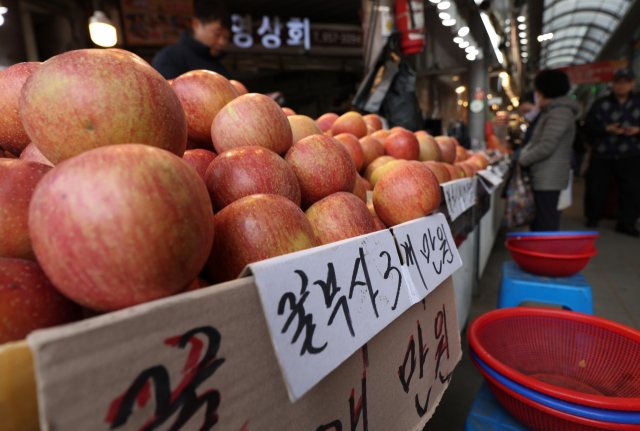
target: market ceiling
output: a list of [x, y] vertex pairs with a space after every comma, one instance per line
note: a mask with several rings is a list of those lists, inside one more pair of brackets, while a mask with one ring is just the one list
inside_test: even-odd
[[560, 67], [572, 64], [592, 63], [617, 26], [619, 22], [624, 16], [632, 2], [631, 0], [544, 0], [543, 25], [542, 34], [554, 33], [552, 39], [542, 43], [541, 58], [541, 67]]
[[228, 7], [232, 13], [246, 14], [250, 14], [255, 17], [266, 15], [273, 16], [277, 15], [281, 17], [304, 17], [309, 18], [311, 22], [350, 24], [360, 24], [359, 11], [361, 8], [361, 2], [357, 0], [279, 0], [277, 3], [272, 0], [235, 0], [231, 1], [227, 0]]

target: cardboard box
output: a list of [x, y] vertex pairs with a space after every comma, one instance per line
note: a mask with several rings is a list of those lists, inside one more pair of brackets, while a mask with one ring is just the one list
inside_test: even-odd
[[[408, 310], [294, 404], [290, 403], [268, 333], [256, 287], [252, 278], [246, 278], [109, 314], [78, 323], [36, 332], [28, 339], [35, 353], [41, 430], [137, 430], [154, 417], [156, 407], [169, 392], [170, 414], [158, 418], [165, 423], [159, 429], [169, 429], [181, 415], [189, 416], [180, 430], [198, 430], [203, 423], [206, 409], [210, 409], [213, 430], [326, 430], [353, 429], [376, 430], [420, 430], [432, 415], [451, 379], [451, 372], [462, 356], [453, 284], [450, 277], [425, 299]], [[37, 430], [36, 403], [30, 351], [24, 342], [7, 344], [0, 349], [0, 411], [0, 430]], [[202, 333], [181, 348], [173, 336], [186, 334], [195, 325], [211, 329], [220, 336], [218, 352]], [[154, 383], [141, 385], [127, 415], [122, 396], [145, 369], [148, 376], [155, 375]], [[203, 361], [208, 362], [213, 373], [199, 385], [185, 384], [195, 370], [202, 370]], [[216, 358], [204, 359], [209, 348]], [[116, 419], [124, 424], [114, 426]], [[165, 385], [161, 375], [168, 377]]]
[[[419, 430], [428, 421], [450, 381], [453, 369], [462, 356], [453, 284], [450, 277], [421, 302], [411, 307], [294, 404], [290, 402], [271, 342], [256, 287], [253, 276], [108, 314], [77, 323], [35, 332], [27, 338], [34, 353], [41, 430], [139, 430], [153, 423], [163, 425], [152, 429], [209, 430]], [[18, 417], [26, 423], [34, 417]], [[4, 429], [28, 429], [21, 426], [10, 428], [3, 425]], [[32, 405], [26, 396], [21, 402]], [[22, 365], [28, 370], [26, 359]]]

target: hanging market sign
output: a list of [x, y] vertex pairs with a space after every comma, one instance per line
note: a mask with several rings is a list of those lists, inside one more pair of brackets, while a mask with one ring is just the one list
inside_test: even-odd
[[273, 17], [265, 16], [258, 22], [254, 22], [251, 15], [232, 14], [232, 43], [239, 48], [247, 49], [259, 44], [268, 49], [277, 49], [283, 47], [299, 47], [308, 52], [312, 46], [331, 47], [362, 47], [362, 32], [358, 29], [349, 29], [342, 26], [328, 25], [312, 25], [308, 18], [293, 17], [283, 22], [278, 16]]
[[154, 46], [174, 44], [179, 41], [180, 34], [191, 29], [191, 21], [193, 14], [193, 0], [146, 0], [142, 1], [120, 0], [123, 20], [123, 26], [127, 44], [132, 45], [147, 45]]
[[568, 75], [571, 85], [595, 84], [605, 82], [612, 82], [616, 72], [627, 67], [627, 60], [620, 60], [618, 61], [609, 61], [572, 66], [561, 68], [560, 69]]

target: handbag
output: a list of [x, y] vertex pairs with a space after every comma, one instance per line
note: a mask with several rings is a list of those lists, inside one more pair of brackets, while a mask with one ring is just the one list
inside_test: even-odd
[[535, 209], [530, 177], [526, 171], [518, 164], [516, 164], [515, 171], [507, 189], [506, 198], [507, 199], [506, 208], [503, 220], [503, 225], [507, 228], [512, 228], [527, 225], [532, 221], [535, 216]]

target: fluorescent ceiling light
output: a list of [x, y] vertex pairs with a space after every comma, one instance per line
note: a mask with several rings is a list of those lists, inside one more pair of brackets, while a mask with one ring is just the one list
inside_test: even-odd
[[473, 46], [469, 46], [465, 48], [465, 52], [469, 53], [471, 52], [475, 52], [476, 50], [477, 49]]
[[524, 22], [526, 21], [526, 17], [521, 15], [522, 16], [518, 16], [517, 19], [520, 22]]
[[463, 42], [465, 40], [461, 37], [454, 37], [453, 41], [457, 44], [459, 44]]
[[449, 27], [455, 25], [456, 21], [455, 19], [448, 19], [448, 20], [441, 21], [443, 25]]
[[526, 45], [528, 42], [528, 40], [526, 39], [521, 39], [520, 42], [522, 45]]
[[520, 38], [525, 38], [527, 37], [527, 33], [525, 32], [520, 32], [519, 35]]
[[519, 24], [518, 27], [519, 30], [526, 30], [527, 27], [526, 24]]
[[528, 57], [528, 53], [524, 52], [523, 53], [522, 51], [521, 56], [524, 58]]
[[504, 57], [502, 53], [499, 48], [499, 44], [501, 43], [501, 38], [497, 34], [490, 21], [488, 16], [484, 13], [481, 13], [481, 18], [485, 27], [495, 54], [500, 64], [504, 64]]
[[471, 53], [470, 53], [468, 54], [467, 54], [466, 58], [471, 61], [474, 61], [476, 59], [476, 55], [475, 55]]
[[459, 86], [461, 87], [456, 88], [455, 92], [459, 94], [463, 93], [464, 92], [466, 88], [463, 86]]
[[439, 15], [440, 19], [445, 20], [447, 20], [451, 18], [450, 14], [443, 12], [442, 11]]
[[463, 42], [459, 44], [459, 47], [462, 48], [466, 48], [471, 44], [467, 41], [463, 41]]
[[466, 26], [461, 28], [458, 31], [458, 35], [463, 37], [469, 34], [470, 30], [469, 27]]
[[437, 9], [443, 10], [448, 9], [451, 5], [449, 1], [446, 1], [439, 3], [437, 7], [439, 8]]

